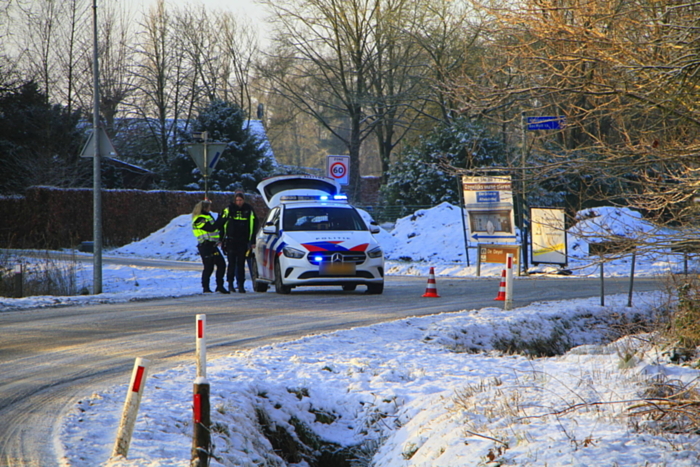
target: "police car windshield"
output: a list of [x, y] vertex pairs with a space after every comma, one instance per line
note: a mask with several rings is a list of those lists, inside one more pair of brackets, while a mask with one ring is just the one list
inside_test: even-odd
[[283, 228], [286, 231], [312, 231], [321, 230], [352, 231], [367, 230], [366, 225], [360, 215], [353, 208], [343, 208], [323, 206], [321, 207], [287, 208], [284, 213]]

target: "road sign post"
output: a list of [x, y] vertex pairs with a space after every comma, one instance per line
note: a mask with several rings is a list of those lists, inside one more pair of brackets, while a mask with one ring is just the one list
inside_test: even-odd
[[562, 116], [540, 116], [526, 117], [524, 111], [521, 116], [522, 137], [521, 184], [521, 199], [519, 203], [519, 226], [521, 233], [521, 240], [523, 255], [523, 260], [520, 267], [526, 275], [529, 263], [528, 256], [528, 224], [526, 217], [529, 211], [527, 204], [526, 189], [526, 179], [527, 131], [546, 130], [558, 130], [563, 128], [565, 124], [565, 118]]

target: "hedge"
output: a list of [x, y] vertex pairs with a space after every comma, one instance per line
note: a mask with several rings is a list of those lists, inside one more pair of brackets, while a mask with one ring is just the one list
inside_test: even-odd
[[[4, 248], [22, 248], [43, 249], [76, 248], [81, 242], [93, 240], [93, 189], [62, 189], [50, 187], [30, 187], [24, 196], [0, 197], [0, 218], [5, 220], [0, 227], [0, 246]], [[139, 240], [164, 227], [174, 218], [180, 215], [190, 213], [196, 203], [204, 198], [204, 192], [121, 190], [104, 189], [102, 193], [102, 222], [103, 242], [104, 246], [117, 247]], [[213, 211], [220, 212], [232, 201], [234, 192], [209, 192], [213, 205]], [[259, 194], [246, 194], [247, 200], [254, 208], [259, 218], [265, 216], [268, 210]]]

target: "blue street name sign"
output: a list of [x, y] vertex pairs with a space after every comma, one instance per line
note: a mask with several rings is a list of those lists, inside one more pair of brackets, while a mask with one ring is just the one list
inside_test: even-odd
[[497, 191], [485, 191], [483, 192], [476, 192], [477, 203], [496, 203], [500, 202], [500, 193]]
[[564, 117], [552, 116], [545, 116], [541, 117], [527, 117], [527, 130], [552, 130], [561, 129], [564, 123]]

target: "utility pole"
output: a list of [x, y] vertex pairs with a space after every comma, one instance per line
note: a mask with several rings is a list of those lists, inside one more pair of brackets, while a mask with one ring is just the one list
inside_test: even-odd
[[100, 144], [99, 87], [98, 45], [97, 34], [98, 30], [97, 21], [97, 0], [93, 0], [93, 118], [94, 153], [93, 166], [93, 273], [93, 294], [102, 294], [102, 208], [101, 185], [101, 163]]

